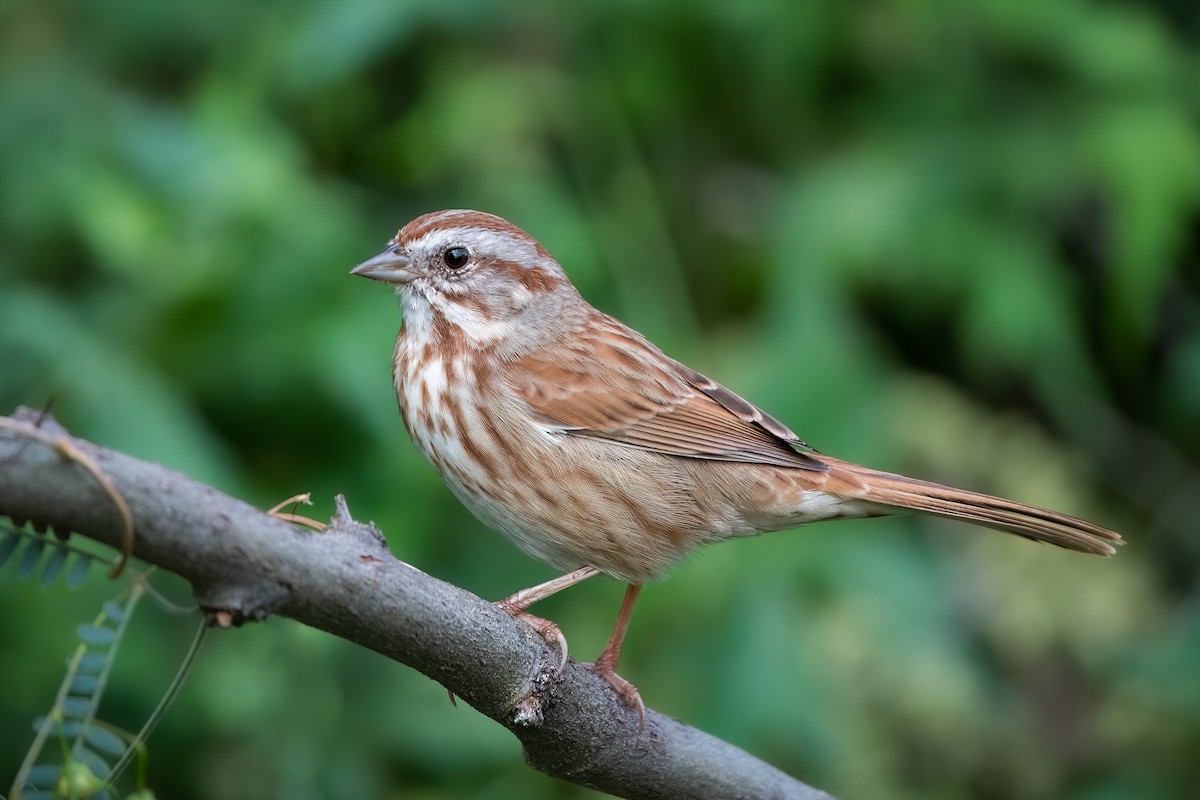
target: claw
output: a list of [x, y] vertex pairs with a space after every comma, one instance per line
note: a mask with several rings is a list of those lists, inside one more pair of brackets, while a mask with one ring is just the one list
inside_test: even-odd
[[617, 694], [629, 708], [638, 712], [639, 722], [638, 733], [639, 737], [644, 730], [645, 716], [645, 706], [635, 685], [619, 676], [613, 669], [602, 662], [598, 661], [589, 667], [596, 675], [602, 678], [611, 685]]
[[508, 601], [497, 601], [495, 605], [505, 612], [529, 625], [549, 646], [558, 648], [560, 655], [560, 660], [555, 672], [555, 677], [560, 674], [568, 659], [568, 647], [567, 642], [560, 628], [553, 622], [529, 613], [516, 607]]

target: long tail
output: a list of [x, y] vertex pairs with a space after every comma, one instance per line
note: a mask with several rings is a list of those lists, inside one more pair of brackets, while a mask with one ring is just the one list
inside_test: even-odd
[[1107, 556], [1115, 554], [1115, 546], [1124, 543], [1120, 534], [1095, 524], [1060, 513], [980, 493], [957, 489], [900, 475], [873, 470], [840, 460], [821, 457], [831, 468], [828, 485], [841, 484], [838, 493], [875, 504], [920, 512], [964, 521], [1081, 552]]

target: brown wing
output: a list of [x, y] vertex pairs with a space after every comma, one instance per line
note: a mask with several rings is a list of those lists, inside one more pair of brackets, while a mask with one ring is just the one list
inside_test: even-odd
[[507, 373], [516, 391], [523, 397], [539, 421], [566, 434], [601, 439], [617, 444], [688, 458], [756, 463], [826, 472], [828, 466], [794, 448], [808, 446], [781, 423], [727, 389], [670, 358], [625, 325], [598, 312], [572, 341], [558, 343], [550, 350], [529, 355], [511, 364]]

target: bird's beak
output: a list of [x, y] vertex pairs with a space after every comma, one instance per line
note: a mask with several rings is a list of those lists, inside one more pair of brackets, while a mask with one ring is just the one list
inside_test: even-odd
[[408, 256], [398, 252], [398, 248], [390, 247], [374, 257], [359, 264], [351, 270], [351, 274], [365, 277], [375, 280], [396, 284], [408, 284], [417, 276], [410, 270], [411, 260]]

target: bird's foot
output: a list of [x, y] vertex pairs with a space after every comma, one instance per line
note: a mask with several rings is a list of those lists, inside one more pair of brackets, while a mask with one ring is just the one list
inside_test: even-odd
[[639, 736], [644, 729], [645, 715], [645, 706], [635, 685], [618, 675], [603, 653], [600, 658], [589, 667], [593, 673], [602, 678], [611, 685], [617, 694], [630, 709], [637, 711], [639, 721], [638, 732]]
[[550, 647], [557, 647], [561, 658], [554, 673], [556, 677], [565, 666], [568, 656], [568, 644], [559, 626], [553, 622], [531, 614], [508, 600], [503, 600], [493, 603], [499, 608], [515, 618], [524, 622], [532, 628]]
[[[559, 662], [554, 672], [556, 678], [565, 666], [568, 656], [568, 647], [567, 642], [559, 627], [553, 622], [534, 615], [515, 606], [508, 599], [492, 603], [498, 608], [511, 616], [524, 622], [528, 625], [550, 646], [558, 649], [560, 656]], [[449, 691], [449, 697], [452, 705], [457, 706], [456, 697], [453, 691]]]

